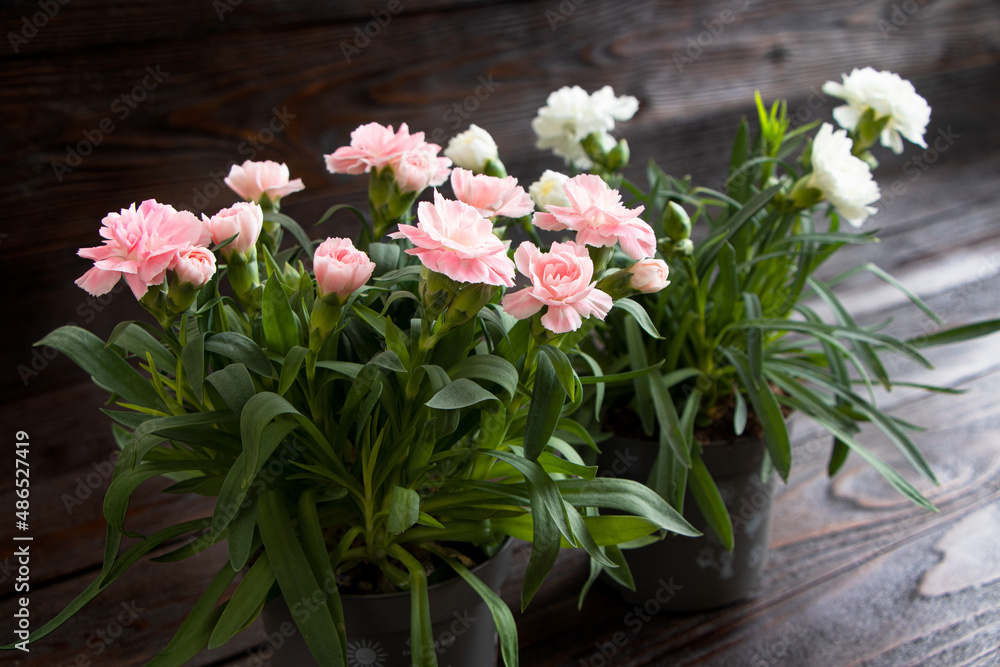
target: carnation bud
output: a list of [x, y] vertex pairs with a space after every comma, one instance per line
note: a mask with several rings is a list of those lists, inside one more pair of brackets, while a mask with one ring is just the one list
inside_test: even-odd
[[642, 259], [625, 270], [631, 274], [630, 287], [642, 293], [654, 293], [663, 289], [670, 283], [668, 279], [669, 267], [662, 259]]
[[676, 242], [690, 237], [692, 227], [690, 219], [685, 209], [679, 203], [670, 200], [664, 210], [663, 217], [663, 225], [665, 234]]

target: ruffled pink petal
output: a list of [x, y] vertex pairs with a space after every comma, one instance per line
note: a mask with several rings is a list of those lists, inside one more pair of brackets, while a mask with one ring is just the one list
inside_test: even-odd
[[514, 253], [514, 261], [517, 269], [521, 274], [531, 277], [531, 266], [533, 262], [540, 254], [539, 250], [531, 241], [523, 241]]
[[585, 294], [584, 298], [580, 299], [572, 305], [582, 316], [587, 317], [595, 316], [602, 320], [604, 320], [614, 303], [610, 295], [598, 289], [597, 290], [592, 284]]
[[501, 299], [501, 304], [505, 312], [515, 318], [521, 320], [529, 318], [540, 310], [543, 304], [534, 297], [532, 288], [526, 288], [513, 292], [509, 292]]
[[548, 330], [558, 334], [565, 333], [578, 329], [582, 324], [582, 319], [579, 313], [571, 306], [549, 306], [546, 313], [541, 318], [541, 324]]
[[87, 271], [85, 274], [75, 281], [75, 284], [83, 289], [93, 296], [99, 296], [110, 292], [121, 277], [121, 273], [116, 271], [109, 271], [94, 267]]
[[554, 214], [550, 213], [536, 212], [533, 217], [532, 222], [534, 226], [547, 231], [561, 231], [567, 229], [567, 225], [563, 224]]
[[148, 284], [134, 274], [122, 274], [137, 300], [142, 298], [148, 290]]
[[287, 185], [268, 189], [267, 192], [272, 199], [280, 198], [292, 193], [304, 190], [305, 187], [301, 178], [300, 178], [289, 181]]

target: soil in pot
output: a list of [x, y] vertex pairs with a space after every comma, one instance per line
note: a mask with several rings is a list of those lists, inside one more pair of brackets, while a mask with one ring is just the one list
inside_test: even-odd
[[[495, 667], [497, 663], [497, 642], [494, 621], [486, 605], [470, 586], [456, 576], [429, 587], [430, 611], [439, 667]], [[347, 630], [348, 667], [410, 667], [412, 660], [410, 648], [410, 593], [360, 595], [341, 594]], [[325, 664], [312, 656], [297, 630], [293, 616], [284, 600], [279, 597], [266, 604], [262, 614], [268, 640], [261, 651], [271, 657], [271, 667], [306, 667]], [[514, 542], [508, 537], [500, 550], [491, 558], [473, 568], [472, 572], [497, 593], [510, 572]], [[305, 613], [301, 607], [295, 613]]]

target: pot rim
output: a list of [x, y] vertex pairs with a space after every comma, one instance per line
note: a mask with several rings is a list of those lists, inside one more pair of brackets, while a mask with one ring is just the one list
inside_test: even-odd
[[[410, 591], [399, 591], [394, 593], [340, 594], [340, 598], [353, 599], [364, 599], [368, 600], [378, 598], [389, 600], [395, 598], [410, 597]], [[497, 552], [491, 557], [481, 563], [470, 569], [471, 573], [475, 574], [494, 562], [501, 552], [512, 547], [514, 539], [508, 535], [504, 535]], [[458, 581], [464, 581], [457, 575], [440, 582], [433, 584], [428, 587], [428, 593], [441, 589]]]

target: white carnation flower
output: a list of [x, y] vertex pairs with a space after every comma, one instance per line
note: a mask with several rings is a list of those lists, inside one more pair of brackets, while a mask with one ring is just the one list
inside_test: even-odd
[[581, 169], [588, 169], [593, 165], [581, 145], [581, 141], [591, 133], [600, 133], [603, 146], [610, 148], [616, 144], [608, 132], [614, 128], [616, 120], [623, 121], [631, 119], [639, 108], [637, 98], [630, 96], [616, 97], [611, 87], [607, 85], [589, 96], [580, 86], [566, 86], [549, 94], [545, 107], [539, 109], [538, 114], [532, 122], [532, 128], [538, 138], [536, 146], [540, 149], [550, 149], [569, 164]]
[[852, 226], [860, 227], [869, 215], [873, 214], [878, 210], [868, 205], [880, 199], [880, 189], [873, 179], [869, 166], [862, 160], [852, 155], [852, 142], [845, 130], [834, 131], [832, 125], [824, 122], [813, 141], [811, 157], [812, 169], [808, 185], [821, 191], [825, 197]]
[[491, 135], [485, 130], [472, 123], [468, 129], [452, 138], [443, 153], [447, 157], [451, 159], [455, 166], [479, 173], [483, 172], [488, 161], [493, 160], [498, 160], [498, 147]]
[[530, 186], [529, 191], [530, 197], [540, 209], [545, 210], [545, 207], [550, 205], [567, 207], [571, 205], [564, 188], [565, 182], [570, 179], [568, 175], [550, 170], [546, 170], [539, 179]]
[[834, 109], [833, 116], [840, 126], [849, 130], [854, 130], [862, 116], [869, 108], [874, 110], [876, 120], [886, 117], [890, 118], [880, 136], [881, 144], [892, 149], [897, 154], [902, 153], [903, 145], [901, 135], [913, 143], [925, 148], [924, 134], [930, 118], [931, 109], [924, 98], [917, 94], [912, 84], [895, 73], [884, 71], [878, 72], [869, 66], [863, 69], [854, 69], [850, 75], [842, 75], [843, 84], [830, 81], [823, 85], [823, 93], [845, 100], [847, 104]]

